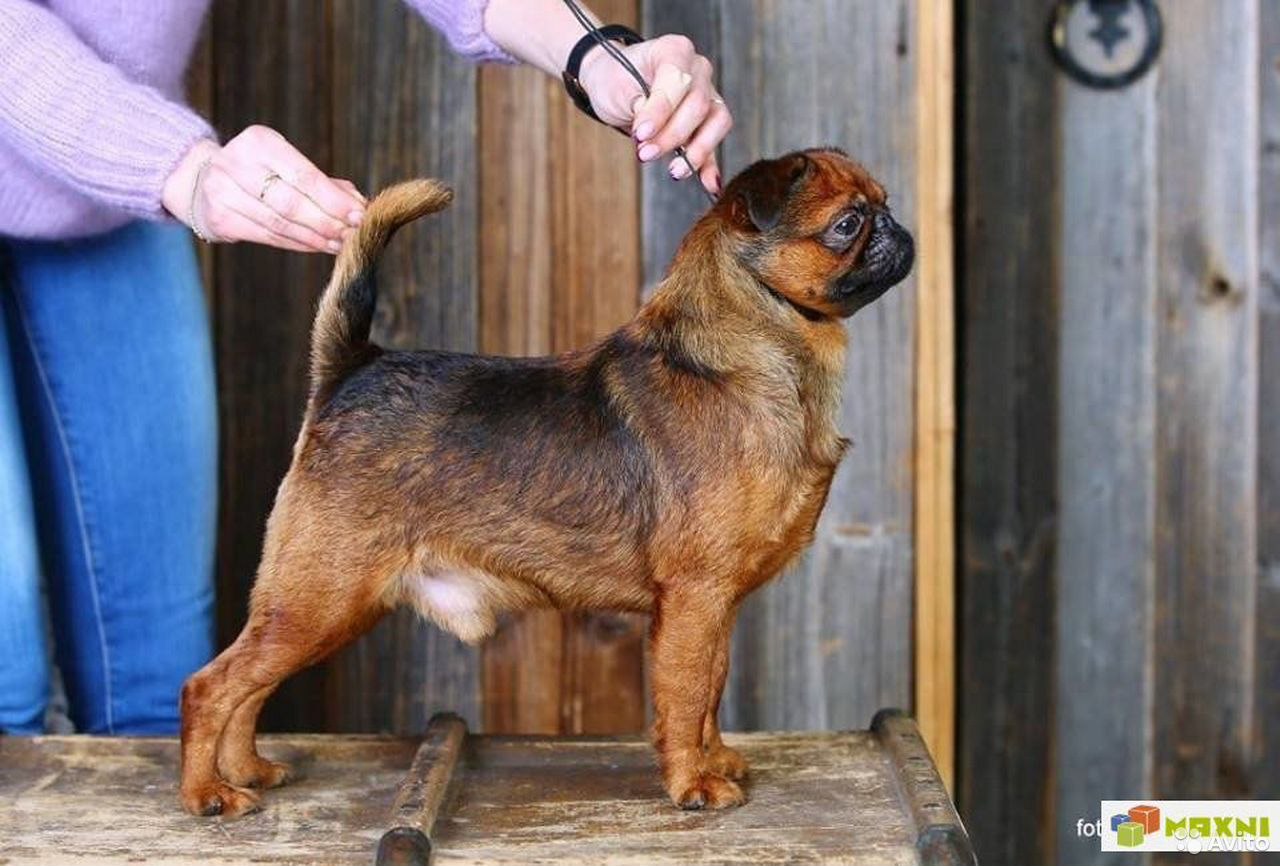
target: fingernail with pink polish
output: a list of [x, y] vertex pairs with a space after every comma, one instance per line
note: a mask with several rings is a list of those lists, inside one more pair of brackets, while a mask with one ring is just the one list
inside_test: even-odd
[[672, 164], [669, 171], [673, 179], [678, 180], [682, 180], [690, 175], [689, 167], [681, 160]]
[[636, 127], [634, 134], [635, 140], [643, 142], [650, 138], [655, 133], [655, 124], [651, 121], [644, 121]]
[[638, 158], [643, 162], [647, 162], [652, 160], [658, 156], [660, 149], [656, 144], [649, 143], [641, 146], [638, 151]]
[[334, 240], [330, 240], [326, 245], [328, 250], [334, 253], [340, 252], [342, 245], [339, 241]]
[[361, 224], [364, 215], [362, 211], [354, 210], [347, 215], [347, 222], [352, 226], [358, 226]]

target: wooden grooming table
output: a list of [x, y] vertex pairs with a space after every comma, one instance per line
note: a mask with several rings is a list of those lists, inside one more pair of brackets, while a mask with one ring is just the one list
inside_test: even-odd
[[896, 711], [878, 713], [869, 731], [808, 734], [743, 734], [726, 737], [751, 763], [745, 807], [723, 811], [683, 812], [672, 808], [658, 780], [652, 750], [642, 738], [473, 736], [454, 715], [434, 718], [424, 740], [369, 736], [289, 735], [262, 737], [263, 753], [294, 762], [300, 781], [265, 794], [263, 812], [235, 820], [192, 818], [181, 811], [176, 798], [177, 742], [171, 738], [0, 737], [0, 865], [57, 866], [136, 864], [372, 864], [637, 864], [818, 864], [958, 866], [975, 863], [970, 844], [913, 721]]

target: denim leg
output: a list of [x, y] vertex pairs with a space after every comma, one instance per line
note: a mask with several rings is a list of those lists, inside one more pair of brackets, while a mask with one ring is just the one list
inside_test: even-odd
[[178, 695], [184, 678], [208, 660], [212, 651], [212, 572], [216, 511], [216, 412], [211, 349], [204, 299], [189, 234], [177, 226], [137, 223], [100, 237], [68, 243], [13, 243], [8, 249], [14, 280], [9, 313], [23, 341], [12, 351], [22, 399], [42, 547], [47, 564], [56, 656], [66, 682], [72, 718], [81, 731], [111, 733], [173, 733], [178, 727]]
[[[9, 350], [3, 318], [0, 314], [0, 732], [15, 734], [41, 734], [49, 691], [49, 675], [40, 589], [40, 569], [35, 518]], [[8, 291], [0, 282], [0, 294]]]

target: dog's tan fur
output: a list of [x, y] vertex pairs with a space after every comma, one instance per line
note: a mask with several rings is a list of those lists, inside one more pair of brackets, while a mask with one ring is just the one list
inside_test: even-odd
[[[720, 807], [742, 803], [743, 758], [722, 742], [715, 717], [727, 672], [729, 636], [740, 600], [780, 571], [809, 542], [846, 443], [835, 428], [846, 344], [842, 318], [901, 278], [910, 262], [909, 238], [886, 216], [883, 189], [838, 151], [818, 150], [757, 164], [742, 174], [686, 238], [664, 282], [633, 320], [593, 347], [554, 358], [516, 360], [426, 352], [385, 352], [368, 342], [375, 260], [397, 226], [448, 204], [449, 191], [431, 180], [391, 187], [372, 202], [356, 239], [343, 250], [317, 313], [312, 350], [313, 389], [293, 459], [271, 515], [247, 624], [235, 643], [189, 680], [183, 690], [182, 803], [193, 814], [243, 813], [259, 802], [253, 789], [285, 782], [289, 770], [257, 755], [253, 732], [261, 705], [283, 679], [348, 643], [396, 605], [405, 604], [467, 641], [491, 635], [501, 615], [535, 606], [650, 611], [654, 735], [666, 788], [677, 805]], [[833, 219], [868, 213], [856, 236], [832, 242]]]

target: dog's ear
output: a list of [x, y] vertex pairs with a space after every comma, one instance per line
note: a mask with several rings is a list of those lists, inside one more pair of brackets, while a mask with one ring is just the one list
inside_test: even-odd
[[775, 228], [781, 218], [786, 201], [795, 190], [802, 185], [812, 168], [811, 160], [804, 153], [795, 153], [777, 159], [762, 161], [752, 166], [739, 177], [740, 188], [735, 191], [734, 209], [740, 223], [749, 225], [757, 231], [764, 232]]

